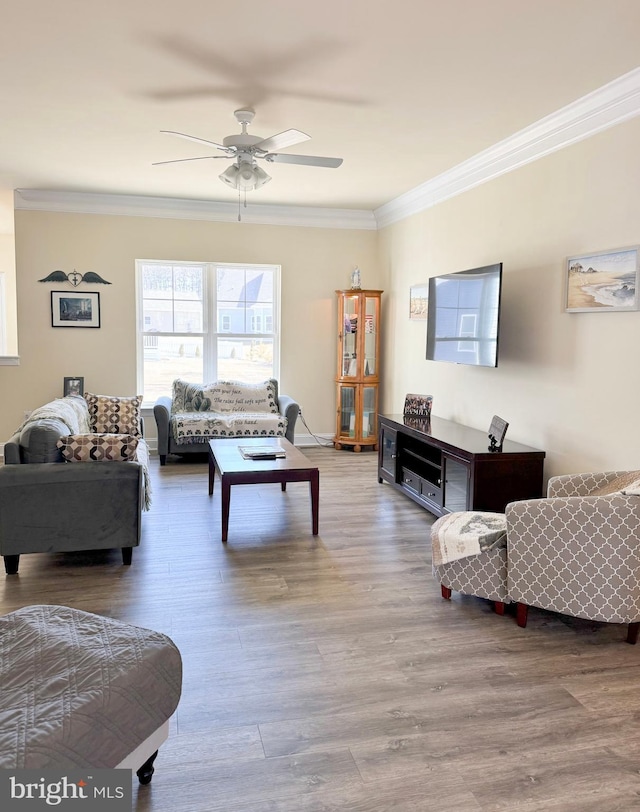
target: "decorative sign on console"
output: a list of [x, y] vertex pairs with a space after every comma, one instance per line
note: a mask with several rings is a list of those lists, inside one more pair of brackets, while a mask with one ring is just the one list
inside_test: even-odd
[[509, 424], [504, 420], [496, 415], [494, 415], [491, 422], [488, 434], [489, 440], [490, 440], [489, 451], [498, 452], [502, 450], [504, 438]]

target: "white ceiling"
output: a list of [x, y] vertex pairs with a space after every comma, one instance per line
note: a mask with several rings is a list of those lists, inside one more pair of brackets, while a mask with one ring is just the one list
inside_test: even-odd
[[0, 37], [0, 187], [159, 196], [226, 202], [237, 202], [237, 194], [217, 179], [228, 163], [220, 160], [151, 166], [154, 161], [213, 154], [206, 146], [160, 134], [161, 129], [176, 130], [216, 141], [239, 130], [232, 111], [250, 105], [257, 111], [250, 133], [265, 137], [291, 127], [311, 134], [311, 140], [291, 148], [289, 152], [345, 158], [339, 170], [263, 163], [274, 180], [249, 196], [254, 203], [347, 208], [373, 210], [638, 66], [639, 0], [322, 0], [221, 1], [211, 0], [53, 0], [18, 0], [4, 5]]

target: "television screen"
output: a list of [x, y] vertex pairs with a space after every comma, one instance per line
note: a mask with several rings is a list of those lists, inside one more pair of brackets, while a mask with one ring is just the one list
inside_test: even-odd
[[426, 359], [478, 366], [496, 367], [498, 362], [498, 348], [502, 263], [433, 277], [429, 281]]

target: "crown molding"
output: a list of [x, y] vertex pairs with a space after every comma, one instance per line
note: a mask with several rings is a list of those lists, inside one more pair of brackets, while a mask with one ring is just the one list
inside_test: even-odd
[[[146, 196], [123, 195], [29, 189], [17, 189], [14, 193], [15, 210], [22, 210], [148, 217], [238, 223], [238, 207], [234, 204], [209, 201]], [[287, 226], [375, 230], [377, 226], [373, 212], [364, 210], [252, 204], [241, 210], [242, 224], [257, 224]]]
[[588, 94], [454, 167], [376, 209], [374, 213], [378, 228], [382, 228], [435, 205], [506, 173], [632, 118], [640, 114], [640, 68], [637, 68]]

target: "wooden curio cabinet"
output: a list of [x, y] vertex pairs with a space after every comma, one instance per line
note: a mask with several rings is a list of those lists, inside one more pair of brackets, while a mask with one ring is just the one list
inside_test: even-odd
[[378, 397], [380, 353], [380, 310], [382, 291], [350, 289], [336, 291], [338, 304], [338, 326], [336, 392], [337, 406], [336, 435], [333, 442], [337, 449], [347, 446], [358, 452], [365, 446], [377, 449]]

